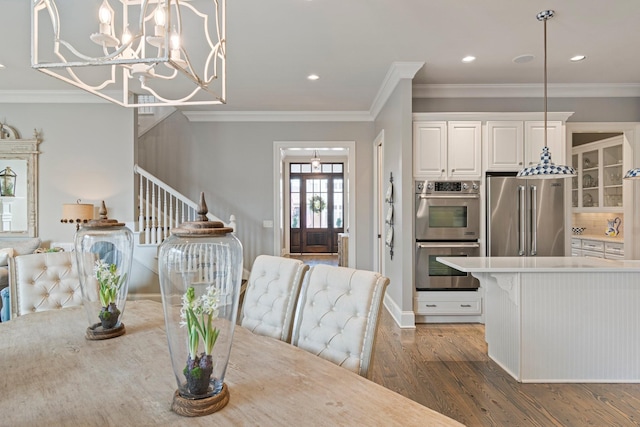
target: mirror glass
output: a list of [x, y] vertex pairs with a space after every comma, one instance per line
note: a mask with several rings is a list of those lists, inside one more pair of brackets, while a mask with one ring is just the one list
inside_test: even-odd
[[38, 197], [37, 186], [37, 162], [39, 137], [31, 140], [23, 139], [6, 138], [13, 136], [1, 134], [6, 137], [0, 139], [0, 236], [37, 237], [37, 201]]

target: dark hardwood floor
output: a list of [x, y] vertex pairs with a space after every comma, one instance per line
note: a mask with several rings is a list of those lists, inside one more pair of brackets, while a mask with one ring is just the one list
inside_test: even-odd
[[387, 311], [383, 309], [378, 332], [371, 375], [372, 380], [413, 400], [469, 426], [640, 426], [640, 384], [520, 384], [513, 379], [487, 356], [483, 324], [419, 324], [416, 329], [399, 329]]

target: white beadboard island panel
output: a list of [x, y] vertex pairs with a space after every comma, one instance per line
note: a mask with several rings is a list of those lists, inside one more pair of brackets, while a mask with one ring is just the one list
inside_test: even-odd
[[568, 382], [639, 383], [640, 376], [640, 261], [595, 260], [578, 257], [501, 258], [452, 258], [442, 257], [437, 260], [461, 271], [470, 272], [479, 279], [481, 287], [485, 287], [485, 328], [489, 356], [518, 381], [531, 383]]

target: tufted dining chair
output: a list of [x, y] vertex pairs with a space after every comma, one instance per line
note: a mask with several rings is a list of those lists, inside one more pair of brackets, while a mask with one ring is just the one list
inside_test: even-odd
[[13, 317], [35, 312], [63, 308], [73, 306], [82, 305], [82, 299], [75, 257], [72, 252], [51, 252], [17, 256], [10, 260], [10, 284], [11, 316]]
[[303, 276], [309, 267], [299, 260], [289, 258], [266, 255], [260, 255], [255, 260], [247, 284], [242, 308], [241, 325], [255, 333], [261, 335], [269, 336], [286, 342], [290, 341], [294, 312]]
[[389, 283], [389, 279], [375, 272], [325, 265], [315, 265], [305, 276], [301, 289], [292, 335], [292, 344], [350, 370], [364, 377], [368, 377], [369, 369], [371, 362], [379, 316], [385, 291]]

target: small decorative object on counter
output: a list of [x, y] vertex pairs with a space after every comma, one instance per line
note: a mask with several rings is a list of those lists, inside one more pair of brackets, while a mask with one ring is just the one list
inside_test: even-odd
[[90, 340], [99, 340], [117, 337], [125, 333], [125, 326], [122, 321], [128, 290], [128, 285], [131, 269], [133, 250], [133, 234], [124, 224], [112, 219], [108, 219], [106, 206], [103, 200], [99, 213], [100, 218], [88, 222], [77, 231], [75, 237], [75, 249], [83, 301], [90, 325], [86, 331], [85, 337]]
[[158, 258], [160, 282], [170, 356], [178, 388], [174, 394], [172, 410], [182, 416], [201, 416], [210, 414], [223, 408], [229, 402], [229, 390], [224, 379], [230, 353], [238, 307], [243, 265], [243, 254], [241, 242], [232, 234], [233, 229], [218, 221], [209, 221], [207, 217], [208, 210], [202, 192], [196, 221], [186, 222], [171, 231], [172, 235], [161, 244]]
[[572, 227], [572, 230], [573, 234], [580, 235], [583, 233], [586, 228], [587, 227]]
[[621, 224], [621, 220], [618, 216], [614, 219], [608, 219], [607, 222], [607, 227], [605, 231], [605, 235], [612, 237], [614, 237], [618, 236], [619, 232], [619, 228]]

